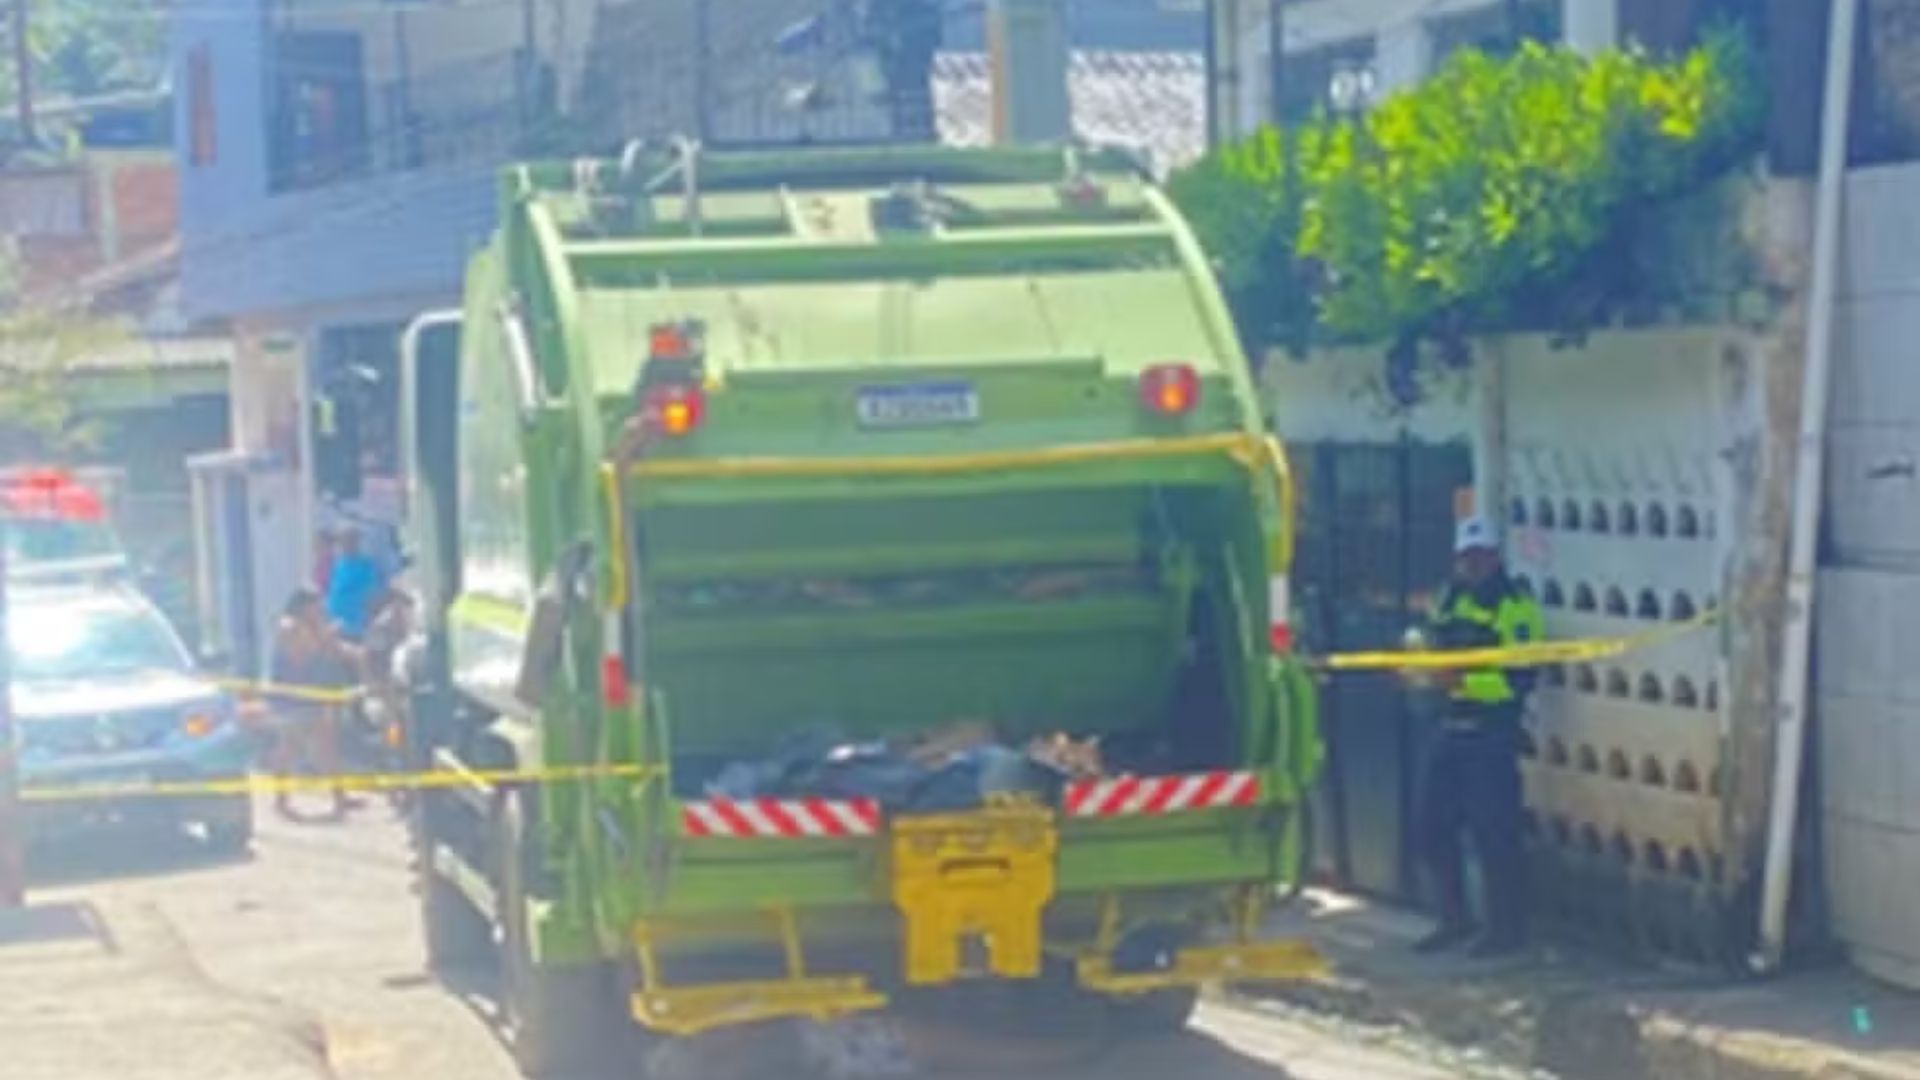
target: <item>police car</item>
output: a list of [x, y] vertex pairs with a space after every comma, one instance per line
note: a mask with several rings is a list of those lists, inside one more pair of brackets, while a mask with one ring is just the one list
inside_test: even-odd
[[5, 537], [7, 605], [5, 642], [10, 660], [13, 758], [19, 788], [47, 795], [30, 803], [29, 830], [40, 839], [81, 823], [150, 821], [197, 826], [215, 848], [239, 852], [250, 844], [253, 828], [251, 799], [232, 790], [192, 796], [137, 794], [152, 783], [238, 780], [247, 774], [254, 749], [229, 694], [199, 670], [168, 619], [131, 583], [129, 565], [98, 489], [67, 471], [33, 468], [0, 471], [0, 531]]
[[213, 848], [236, 853], [249, 847], [253, 830], [252, 803], [243, 791], [158, 796], [137, 793], [143, 785], [199, 781], [236, 781], [247, 776], [254, 748], [229, 694], [199, 671], [179, 637], [160, 611], [134, 588], [111, 580], [80, 579], [11, 584], [8, 600], [7, 625], [18, 782], [23, 790], [47, 792], [49, 798], [29, 804], [29, 831], [41, 838], [80, 825], [150, 822], [197, 827]]

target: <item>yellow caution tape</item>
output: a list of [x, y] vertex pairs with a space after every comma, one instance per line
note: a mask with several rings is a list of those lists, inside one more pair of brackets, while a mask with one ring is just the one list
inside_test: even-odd
[[365, 694], [364, 689], [359, 687], [324, 687], [295, 684], [284, 684], [261, 680], [215, 679], [209, 681], [215, 686], [244, 695], [335, 705], [349, 704]]
[[1709, 611], [1691, 619], [1627, 636], [1523, 644], [1510, 646], [1452, 650], [1388, 650], [1335, 654], [1311, 661], [1317, 666], [1335, 671], [1426, 671], [1477, 668], [1526, 668], [1605, 659], [1646, 648], [1710, 624], [1718, 619], [1718, 611]]
[[17, 793], [21, 802], [40, 803], [136, 798], [233, 796], [259, 794], [331, 793], [337, 791], [383, 792], [610, 779], [646, 780], [661, 774], [659, 765], [601, 764], [508, 770], [459, 770], [279, 777], [258, 775], [206, 780], [130, 782], [106, 784], [78, 783], [74, 785], [27, 787]]

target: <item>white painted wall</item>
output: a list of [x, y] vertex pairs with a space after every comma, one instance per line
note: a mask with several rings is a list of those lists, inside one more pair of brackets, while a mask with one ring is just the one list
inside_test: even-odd
[[1287, 50], [1308, 49], [1376, 34], [1384, 30], [1423, 20], [1428, 20], [1493, 7], [1502, 0], [1294, 0], [1286, 7]]
[[1415, 19], [1383, 28], [1377, 37], [1376, 58], [1377, 92], [1383, 94], [1410, 88], [1424, 80], [1432, 69], [1434, 60], [1432, 35], [1425, 20]]
[[1383, 387], [1383, 349], [1355, 347], [1319, 351], [1299, 361], [1277, 351], [1269, 357], [1262, 375], [1274, 429], [1288, 443], [1323, 442], [1380, 443], [1398, 441], [1402, 436], [1427, 443], [1470, 442], [1475, 437], [1477, 408], [1471, 373], [1422, 373], [1425, 399], [1406, 411], [1395, 406]]
[[1574, 49], [1589, 55], [1617, 46], [1619, 39], [1619, 0], [1562, 0], [1563, 28], [1566, 41]]
[[[1734, 479], [1729, 447], [1764, 439], [1765, 412], [1754, 390], [1764, 360], [1748, 330], [1726, 327], [1664, 327], [1596, 333], [1578, 348], [1556, 348], [1542, 335], [1517, 335], [1474, 341], [1475, 370], [1427, 374], [1423, 403], [1397, 411], [1383, 392], [1381, 348], [1324, 351], [1304, 362], [1272, 357], [1264, 377], [1274, 427], [1290, 443], [1464, 442], [1473, 445], [1479, 505], [1503, 524], [1508, 562], [1545, 603], [1550, 638], [1582, 639], [1632, 636], [1672, 624], [1681, 610], [1705, 611], [1742, 586], [1732, 533]], [[1624, 879], [1710, 909], [1718, 866], [1734, 874], [1740, 857], [1727, 836], [1722, 790], [1735, 663], [1724, 635], [1704, 627], [1618, 657], [1567, 668], [1565, 682], [1545, 681], [1528, 722], [1539, 752], [1525, 767], [1529, 805], [1549, 853], [1561, 844], [1571, 857], [1596, 842]], [[1637, 914], [1672, 931], [1671, 912], [1654, 903]]]

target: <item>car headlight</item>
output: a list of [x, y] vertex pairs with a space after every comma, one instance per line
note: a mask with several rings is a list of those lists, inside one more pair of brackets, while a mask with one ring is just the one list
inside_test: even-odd
[[181, 732], [191, 738], [202, 738], [214, 733], [220, 725], [219, 717], [215, 714], [207, 711], [192, 711], [183, 716], [180, 723]]

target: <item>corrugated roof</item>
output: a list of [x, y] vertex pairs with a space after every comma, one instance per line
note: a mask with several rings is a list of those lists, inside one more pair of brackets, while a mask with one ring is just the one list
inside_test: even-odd
[[[1070, 58], [1069, 87], [1076, 136], [1091, 144], [1117, 146], [1149, 154], [1155, 169], [1163, 171], [1195, 160], [1205, 149], [1205, 61], [1199, 52], [1075, 51]], [[991, 137], [991, 99], [989, 61], [985, 53], [949, 52], [936, 57], [933, 83], [941, 139], [954, 145], [985, 145]]]
[[235, 344], [231, 338], [202, 336], [185, 338], [133, 338], [112, 344], [74, 359], [67, 367], [72, 372], [105, 372], [211, 370], [223, 371], [231, 368], [237, 353]]

